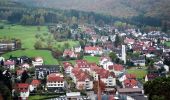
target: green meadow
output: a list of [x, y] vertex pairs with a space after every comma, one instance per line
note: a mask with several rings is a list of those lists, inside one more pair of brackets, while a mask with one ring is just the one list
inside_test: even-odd
[[170, 41], [164, 43], [166, 44], [166, 45], [170, 47]]
[[26, 56], [31, 57], [35, 57], [40, 56], [44, 59], [44, 63], [47, 64], [58, 64], [58, 60], [52, 57], [54, 56], [51, 55], [51, 51], [45, 50], [33, 50], [29, 49], [27, 50], [19, 50], [7, 53], [2, 55], [3, 57], [8, 58], [12, 55], [12, 56], [17, 57], [25, 55]]

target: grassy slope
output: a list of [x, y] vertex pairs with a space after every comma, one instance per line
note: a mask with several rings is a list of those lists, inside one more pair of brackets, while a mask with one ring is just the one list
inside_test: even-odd
[[165, 43], [167, 44], [166, 45], [170, 47], [170, 41], [169, 41]]
[[35, 34], [37, 33], [41, 33], [48, 32], [47, 27], [43, 26], [41, 26], [41, 30], [39, 31], [37, 31], [37, 27], [35, 26], [29, 26], [13, 25], [14, 26], [2, 23], [0, 24], [4, 24], [5, 28], [4, 29], [0, 29], [0, 37], [12, 38], [16, 38], [21, 39], [22, 44], [22, 48], [24, 48], [27, 50], [19, 50], [7, 53], [1, 56], [5, 56], [3, 57], [7, 58], [11, 55], [16, 56], [20, 56], [25, 55], [31, 57], [42, 56], [44, 58], [45, 62], [45, 64], [58, 64], [58, 61], [52, 57], [51, 52], [46, 50], [35, 50], [34, 48], [34, 44], [36, 41]]
[[25, 55], [27, 56], [32, 57], [40, 56], [43, 57], [43, 58], [45, 62], [45, 64], [58, 64], [58, 61], [56, 59], [52, 57], [51, 52], [46, 50], [31, 50], [27, 49], [29, 50], [19, 50], [7, 53], [1, 56], [5, 56], [3, 57], [7, 58], [11, 55], [14, 56], [18, 56], [16, 57]]
[[144, 78], [147, 73], [147, 71], [142, 69], [129, 69], [128, 68], [127, 73], [134, 74], [136, 75], [136, 77], [141, 79]]
[[93, 63], [97, 63], [98, 65], [99, 61], [99, 57], [93, 56], [84, 56], [83, 60], [84, 59], [87, 60], [89, 62]]
[[9, 25], [5, 25], [5, 28], [4, 29], [0, 29], [0, 37], [15, 38], [21, 39], [22, 44], [22, 48], [28, 48], [26, 49], [30, 48], [28, 49], [34, 49], [34, 44], [36, 41], [35, 34], [38, 33], [43, 33], [48, 31], [47, 27], [43, 26], [41, 26], [41, 30], [39, 31], [37, 31], [37, 27], [35, 26], [27, 26], [15, 25], [13, 26]]

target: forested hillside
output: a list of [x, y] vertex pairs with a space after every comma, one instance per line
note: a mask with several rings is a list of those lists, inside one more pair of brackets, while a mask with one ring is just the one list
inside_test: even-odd
[[140, 14], [144, 14], [146, 16], [156, 17], [159, 18], [166, 19], [170, 18], [170, 4], [169, 6], [170, 0], [14, 0], [16, 1], [25, 3], [33, 6], [46, 7], [54, 8], [67, 9], [73, 9], [85, 11], [91, 11], [108, 14], [111, 15], [118, 17], [127, 17], [136, 16]]

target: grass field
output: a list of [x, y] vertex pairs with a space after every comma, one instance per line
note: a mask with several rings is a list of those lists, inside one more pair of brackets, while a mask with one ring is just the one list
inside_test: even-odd
[[50, 51], [46, 50], [32, 50], [28, 49], [26, 50], [19, 50], [7, 53], [3, 55], [2, 56], [6, 58], [9, 58], [10, 54], [11, 55], [15, 57], [24, 56], [24, 55], [30, 57], [34, 57], [39, 56], [43, 57], [45, 65], [46, 64], [58, 64], [58, 61], [54, 58], [52, 56]]
[[5, 24], [4, 27], [4, 29], [0, 29], [0, 37], [12, 38], [16, 38], [21, 40], [22, 46], [22, 48], [33, 49], [34, 49], [34, 44], [36, 41], [35, 34], [37, 33], [41, 33], [48, 32], [48, 30], [46, 26], [40, 26], [40, 31], [37, 30], [37, 26], [29, 26], [15, 25], [11, 25]]
[[84, 56], [83, 60], [84, 59], [88, 61], [88, 62], [95, 63], [99, 64], [99, 58], [101, 57], [91, 56]]
[[[36, 50], [34, 49], [34, 45], [37, 40], [38, 39], [34, 36], [37, 34], [41, 34], [39, 35], [44, 36], [44, 33], [48, 33], [48, 30], [46, 26], [40, 26], [40, 30], [38, 32], [38, 26], [30, 26], [14, 25], [5, 23], [1, 21], [0, 20], [0, 25], [1, 23], [4, 27], [4, 29], [0, 29], [0, 38], [4, 38], [2, 37], [9, 38], [14, 38], [19, 39], [21, 40], [22, 48], [26, 49], [24, 50], [19, 50], [7, 53], [3, 55], [1, 55], [8, 59], [10, 55], [17, 56], [23, 56], [23, 55], [31, 57], [42, 56], [44, 58], [45, 64], [58, 64], [58, 61], [54, 58], [52, 56], [50, 51], [46, 50]], [[62, 42], [57, 42], [53, 39], [52, 41], [54, 41], [54, 47], [55, 47], [61, 50], [61, 48], [63, 48], [65, 43], [69, 43], [69, 47], [72, 47], [78, 44], [78, 41], [74, 41], [70, 40]], [[45, 37], [44, 37], [45, 39], [47, 38]], [[57, 46], [60, 45], [60, 47]]]
[[35, 95], [33, 96], [29, 96], [29, 100], [44, 100], [51, 97], [52, 98], [53, 97], [57, 97], [54, 95]]
[[137, 78], [141, 78], [140, 79], [144, 78], [147, 73], [147, 71], [143, 69], [127, 69], [127, 73], [131, 74], [135, 74]]
[[170, 41], [164, 43], [166, 44], [166, 45], [170, 47]]

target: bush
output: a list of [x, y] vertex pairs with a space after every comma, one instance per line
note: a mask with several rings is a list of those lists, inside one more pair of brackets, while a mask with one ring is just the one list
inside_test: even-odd
[[4, 26], [2, 25], [0, 25], [0, 29], [4, 29]]

